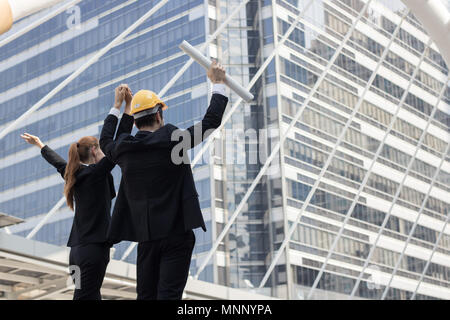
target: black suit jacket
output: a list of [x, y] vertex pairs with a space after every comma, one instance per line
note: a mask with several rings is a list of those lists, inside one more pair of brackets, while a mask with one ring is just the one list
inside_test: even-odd
[[[111, 200], [116, 196], [113, 178], [110, 172], [114, 168], [115, 164], [105, 157], [97, 163], [89, 165], [81, 165], [80, 169], [76, 172], [76, 182], [74, 186], [74, 194], [75, 212], [74, 219], [67, 246], [71, 247], [91, 243], [107, 243], [107, 231], [109, 227], [110, 220]], [[67, 164], [65, 160], [49, 147], [46, 145], [41, 149], [41, 153], [45, 160], [55, 167], [64, 179], [65, 169]], [[118, 135], [122, 132], [127, 132], [131, 130], [133, 123], [121, 121], [118, 131]]]
[[[191, 168], [188, 161], [178, 164], [173, 162], [171, 156], [172, 150], [177, 150], [180, 140], [188, 144], [188, 150], [203, 140], [205, 131], [211, 131], [220, 125], [228, 98], [219, 94], [212, 94], [210, 105], [202, 121], [184, 131], [170, 124], [165, 125], [155, 132], [139, 131], [134, 137], [130, 134], [120, 134], [113, 141], [113, 134], [115, 129], [114, 116], [109, 115], [105, 120], [100, 139], [100, 145], [109, 159], [120, 166], [122, 171], [122, 179], [113, 213], [108, 237], [111, 242], [115, 243], [125, 240], [141, 242], [160, 239], [174, 233], [180, 233], [200, 227], [206, 230], [198, 199]], [[198, 132], [202, 132], [201, 137], [196, 140], [192, 137]], [[174, 132], [179, 134], [177, 139], [173, 141], [172, 136]], [[123, 115], [131, 120], [131, 116]], [[185, 159], [187, 154], [182, 154]]]

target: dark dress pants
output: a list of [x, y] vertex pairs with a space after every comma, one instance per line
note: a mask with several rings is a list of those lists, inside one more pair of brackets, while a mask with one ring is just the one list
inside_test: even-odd
[[[86, 244], [72, 247], [70, 252], [69, 263], [72, 267], [76, 266], [80, 273], [80, 277], [78, 279], [80, 280], [79, 289], [77, 289], [77, 284], [75, 283], [76, 287], [74, 291], [74, 300], [101, 300], [101, 295], [100, 291], [110, 257], [110, 247], [105, 244]], [[77, 278], [78, 277], [74, 277], [74, 283]]]
[[138, 243], [137, 253], [137, 300], [181, 300], [184, 289], [187, 281], [192, 254], [195, 243], [195, 233], [191, 230], [183, 234], [172, 235], [163, 239]]

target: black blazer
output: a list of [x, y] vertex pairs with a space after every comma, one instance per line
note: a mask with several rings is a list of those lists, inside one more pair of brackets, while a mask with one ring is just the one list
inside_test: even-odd
[[[97, 163], [89, 165], [81, 165], [80, 169], [76, 172], [76, 182], [74, 186], [74, 194], [75, 212], [74, 219], [67, 246], [71, 247], [91, 243], [107, 243], [107, 231], [109, 227], [110, 220], [111, 200], [116, 196], [113, 178], [110, 172], [114, 168], [115, 164], [105, 157]], [[46, 145], [41, 149], [41, 153], [45, 160], [56, 168], [63, 178], [65, 173], [66, 161], [50, 148]], [[117, 134], [131, 130], [133, 123], [125, 122], [121, 121]], [[117, 117], [114, 122], [117, 124]]]
[[[204, 139], [193, 140], [194, 133], [201, 129], [202, 137], [206, 130], [211, 130], [217, 128], [221, 122], [228, 98], [219, 94], [212, 94], [210, 105], [202, 121], [184, 131], [169, 123], [154, 132], [140, 131], [134, 136], [127, 134], [117, 135], [116, 140], [112, 140], [115, 128], [114, 116], [109, 115], [105, 120], [100, 139], [100, 145], [109, 159], [120, 166], [122, 171], [122, 179], [112, 217], [108, 238], [113, 244], [125, 240], [141, 242], [164, 238], [171, 234], [182, 232], [200, 227], [206, 230], [198, 199], [191, 168], [188, 162], [176, 164], [172, 161], [171, 156], [172, 149], [185, 137], [192, 138], [189, 144], [189, 149], [199, 143]], [[175, 141], [171, 141], [172, 133], [177, 130], [182, 136]], [[124, 115], [132, 121], [133, 117]]]

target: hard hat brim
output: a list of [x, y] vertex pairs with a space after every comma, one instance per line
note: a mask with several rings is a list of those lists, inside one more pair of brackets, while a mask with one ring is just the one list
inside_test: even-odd
[[[134, 120], [145, 116], [154, 114], [160, 109], [155, 106], [138, 112], [133, 113]], [[166, 110], [168, 108], [166, 104], [162, 102], [159, 102], [161, 103], [157, 103], [162, 105], [162, 110]], [[145, 107], [146, 106], [142, 107], [145, 108]]]

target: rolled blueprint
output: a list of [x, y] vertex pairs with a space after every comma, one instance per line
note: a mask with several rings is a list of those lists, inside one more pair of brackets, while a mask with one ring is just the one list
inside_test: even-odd
[[[212, 61], [206, 57], [198, 50], [189, 44], [187, 41], [183, 41], [179, 46], [181, 50], [182, 50], [203, 67], [208, 70], [211, 65]], [[247, 102], [253, 100], [254, 96], [247, 90], [234, 80], [230, 76], [226, 75], [226, 80], [225, 84], [231, 89], [238, 94], [241, 98]]]
[[43, 9], [50, 7], [62, 1], [63, 0], [32, 0], [34, 1], [26, 0], [0, 0], [0, 34], [2, 34], [10, 29], [13, 23], [18, 20], [24, 17], [32, 14]]

